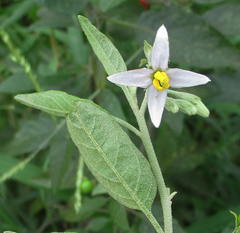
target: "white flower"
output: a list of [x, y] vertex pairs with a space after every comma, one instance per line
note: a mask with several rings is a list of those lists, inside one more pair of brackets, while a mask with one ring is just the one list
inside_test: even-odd
[[112, 75], [108, 77], [108, 80], [114, 83], [121, 85], [132, 86], [144, 88], [147, 88], [148, 109], [150, 114], [151, 120], [155, 127], [159, 127], [161, 120], [167, 96], [168, 89], [170, 86], [174, 88], [190, 87], [205, 84], [211, 80], [204, 75], [189, 71], [176, 68], [168, 68], [169, 54], [169, 45], [168, 34], [166, 29], [163, 24], [158, 30], [152, 49], [150, 58], [151, 68], [153, 69], [145, 68], [118, 73]]

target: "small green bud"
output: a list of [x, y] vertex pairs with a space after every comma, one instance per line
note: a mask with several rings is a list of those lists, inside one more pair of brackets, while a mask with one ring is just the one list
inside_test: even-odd
[[143, 46], [145, 56], [148, 62], [148, 65], [151, 66], [150, 56], [151, 56], [152, 47], [145, 39], [144, 44], [144, 48]]
[[174, 91], [170, 90], [169, 93], [170, 94], [175, 97], [180, 99], [185, 100], [189, 102], [194, 105], [197, 110], [197, 114], [204, 117], [208, 117], [210, 113], [206, 106], [203, 103], [199, 97], [195, 95], [189, 93], [181, 92]]
[[240, 227], [240, 213], [238, 216], [238, 227]]
[[203, 104], [201, 100], [200, 100], [196, 103], [194, 103], [194, 104], [197, 109], [197, 114], [204, 117], [209, 117], [210, 112], [209, 111], [207, 107]]
[[140, 62], [139, 67], [141, 67], [147, 64], [148, 63], [147, 59], [142, 59]]
[[165, 105], [165, 107], [167, 110], [172, 112], [173, 113], [177, 113], [179, 110], [179, 108], [177, 104], [176, 104], [174, 99], [170, 97], [167, 97]]
[[197, 114], [197, 108], [190, 102], [185, 100], [177, 99], [176, 98], [175, 102], [178, 106], [180, 110], [181, 111], [186, 114], [190, 116], [193, 115]]

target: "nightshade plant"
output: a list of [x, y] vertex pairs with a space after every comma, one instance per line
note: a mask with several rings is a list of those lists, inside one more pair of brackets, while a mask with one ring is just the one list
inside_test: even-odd
[[[145, 118], [145, 112], [148, 104], [151, 120], [155, 126], [159, 127], [164, 107], [175, 114], [179, 110], [189, 115], [198, 114], [205, 117], [209, 116], [209, 111], [197, 96], [187, 93], [166, 90], [170, 87], [186, 87], [204, 84], [210, 81], [206, 76], [178, 69], [168, 69], [169, 51], [168, 37], [166, 28], [162, 25], [157, 33], [153, 48], [145, 41], [144, 50], [147, 60], [143, 60], [142, 64], [147, 64], [147, 68], [132, 71], [128, 71], [124, 62], [118, 51], [106, 36], [99, 32], [84, 16], [79, 16], [79, 21], [94, 51], [106, 70], [110, 81], [120, 84], [136, 118], [139, 128], [137, 129], [128, 123], [113, 116], [91, 101], [72, 96], [60, 91], [51, 91], [19, 95], [14, 98], [24, 104], [44, 111], [56, 116], [65, 117], [70, 135], [79, 150], [81, 156], [91, 172], [113, 198], [122, 204], [129, 208], [142, 211], [158, 233], [173, 233], [172, 220], [171, 201], [176, 192], [172, 192], [166, 187], [149, 134]], [[161, 227], [151, 212], [151, 207], [156, 195], [157, 189], [159, 192], [163, 211], [164, 223], [164, 228]], [[140, 137], [145, 148], [148, 160], [143, 155], [132, 142], [120, 125], [124, 126]], [[136, 92], [136, 87], [128, 87], [133, 86], [146, 88], [146, 94], [139, 108]], [[167, 97], [167, 91], [173, 98]]]

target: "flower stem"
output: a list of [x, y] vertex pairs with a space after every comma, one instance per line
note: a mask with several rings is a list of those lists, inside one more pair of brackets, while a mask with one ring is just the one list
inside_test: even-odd
[[135, 115], [138, 123], [141, 134], [141, 138], [143, 143], [153, 172], [156, 180], [160, 196], [162, 206], [163, 210], [164, 224], [164, 232], [167, 233], [171, 233], [173, 232], [172, 225], [172, 219], [171, 202], [169, 194], [166, 186], [164, 180], [158, 161], [151, 141], [149, 133], [144, 116], [144, 111], [143, 111], [146, 105], [147, 99], [145, 97], [140, 111], [139, 108], [137, 104], [136, 95], [131, 95], [127, 87], [122, 87], [124, 92]]
[[141, 137], [141, 135], [140, 131], [127, 122], [119, 118], [115, 117], [114, 116], [115, 121], [119, 124], [125, 127], [130, 130], [134, 133], [139, 137]]

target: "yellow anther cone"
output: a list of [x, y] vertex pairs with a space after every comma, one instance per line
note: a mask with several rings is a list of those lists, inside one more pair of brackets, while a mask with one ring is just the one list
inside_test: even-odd
[[163, 72], [157, 71], [154, 75], [154, 77], [153, 84], [156, 89], [160, 91], [164, 91], [162, 90], [167, 89], [170, 87], [169, 81], [169, 78], [165, 72]]

